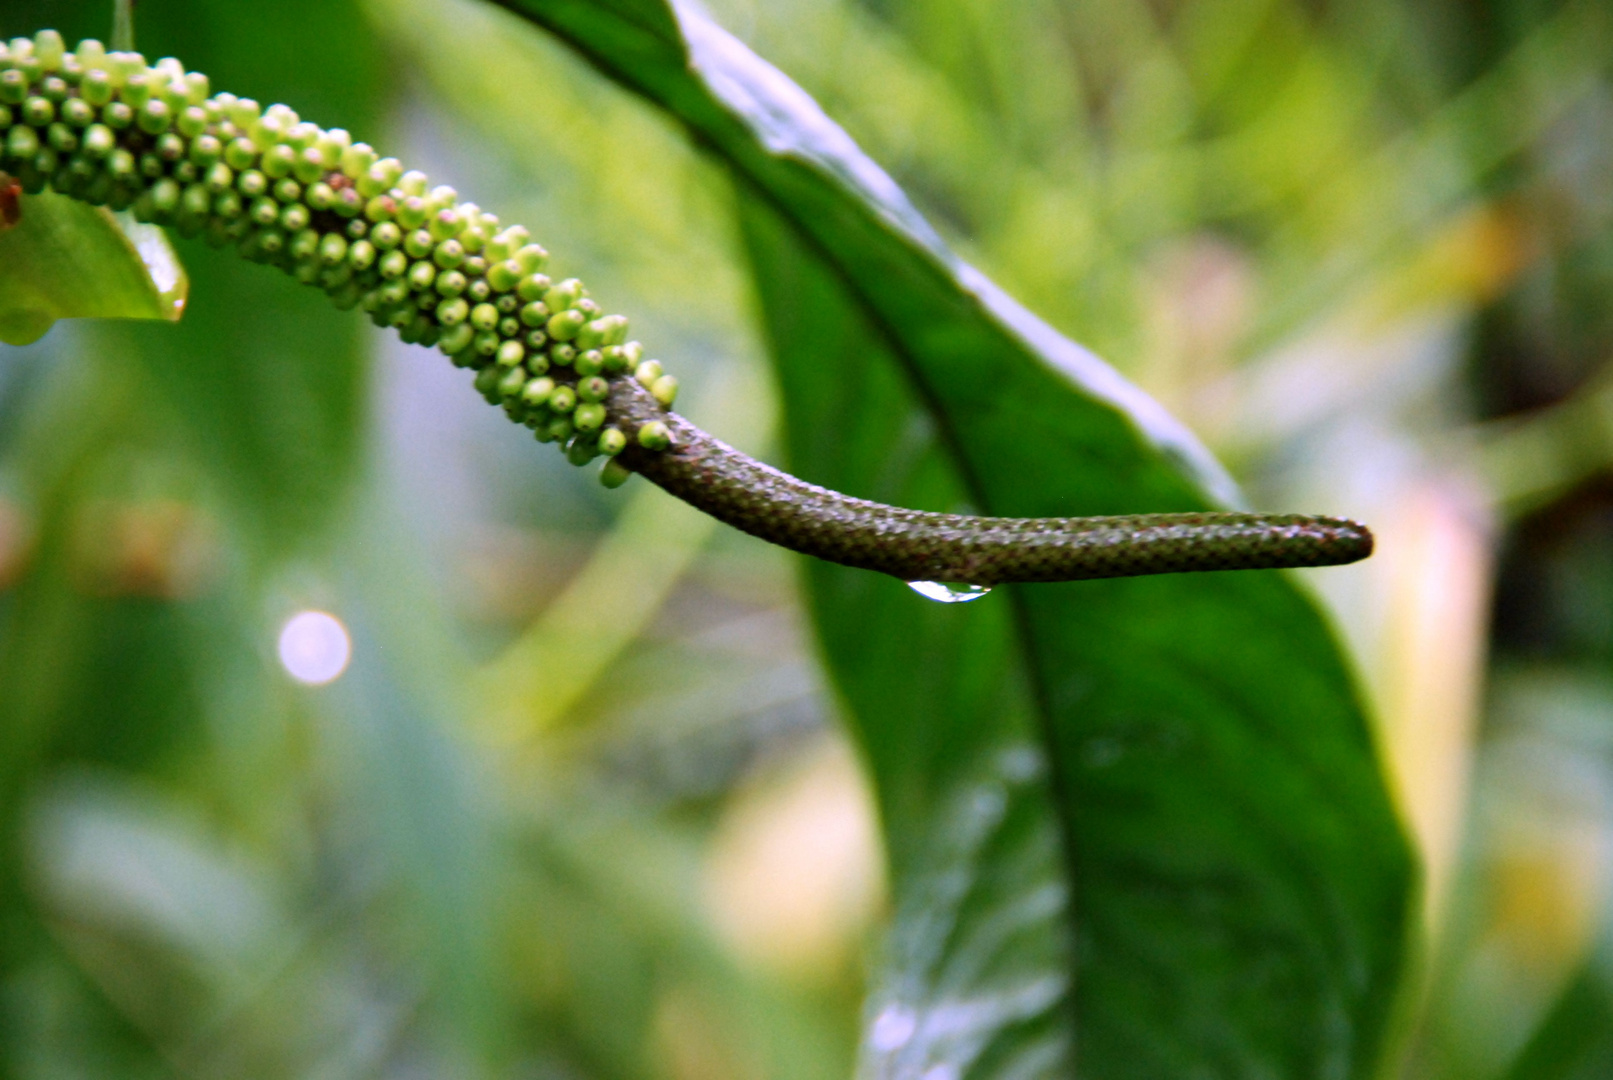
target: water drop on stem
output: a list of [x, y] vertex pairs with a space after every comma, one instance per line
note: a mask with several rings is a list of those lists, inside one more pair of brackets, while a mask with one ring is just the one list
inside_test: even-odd
[[963, 603], [978, 599], [988, 594], [991, 590], [991, 586], [956, 582], [915, 581], [907, 583], [913, 590], [928, 599], [942, 603]]

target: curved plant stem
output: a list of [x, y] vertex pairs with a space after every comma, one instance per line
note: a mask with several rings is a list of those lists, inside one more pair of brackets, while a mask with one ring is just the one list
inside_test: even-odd
[[133, 14], [134, 0], [114, 0], [114, 13], [113, 28], [110, 40], [111, 48], [118, 51], [132, 51], [134, 47]]
[[689, 504], [751, 535], [812, 556], [913, 581], [936, 581], [991, 585], [1009, 582], [1046, 582], [1192, 571], [1318, 566], [1348, 563], [1367, 557], [1374, 547], [1370, 530], [1357, 522], [1326, 517], [1235, 513], [1194, 513], [1046, 519], [993, 518], [912, 511], [854, 498], [807, 483], [750, 458], [663, 407], [631, 378], [616, 382], [610, 402], [612, 415], [629, 430], [658, 419], [673, 431], [674, 447], [655, 453], [632, 444], [619, 458], [623, 464]]
[[[51, 189], [210, 240], [321, 286], [343, 308], [360, 306], [379, 324], [398, 328], [406, 341], [439, 345], [458, 365], [477, 370], [475, 389], [583, 465], [600, 454], [620, 454], [602, 477], [612, 484], [634, 470], [700, 510], [755, 536], [822, 559], [911, 580], [988, 585], [1197, 571], [1331, 565], [1362, 559], [1372, 552], [1372, 535], [1358, 523], [1322, 517], [1203, 513], [1048, 519], [991, 518], [912, 511], [856, 499], [796, 479], [747, 457], [667, 410], [677, 383], [626, 337], [627, 319], [604, 315], [575, 278], [556, 283], [541, 271], [549, 256], [519, 225], [500, 229], [499, 219], [349, 136], [302, 121], [293, 110], [221, 94], [209, 98], [206, 76], [125, 52], [109, 57], [97, 42], [69, 54], [59, 34], [44, 30], [32, 40], [0, 45], [0, 164], [16, 168], [25, 193]], [[117, 0], [115, 42], [126, 49], [132, 38], [132, 0]]]

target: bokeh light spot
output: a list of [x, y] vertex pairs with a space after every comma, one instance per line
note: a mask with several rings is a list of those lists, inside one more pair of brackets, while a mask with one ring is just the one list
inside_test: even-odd
[[309, 685], [323, 685], [332, 682], [346, 670], [351, 657], [351, 639], [343, 623], [333, 615], [321, 611], [309, 610], [300, 612], [287, 621], [280, 634], [277, 650], [283, 666], [294, 679]]

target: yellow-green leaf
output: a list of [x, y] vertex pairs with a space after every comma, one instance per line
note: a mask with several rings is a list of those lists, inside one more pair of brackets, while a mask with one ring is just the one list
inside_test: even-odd
[[90, 317], [176, 321], [183, 313], [188, 295], [188, 278], [162, 230], [62, 196], [43, 194], [21, 198], [19, 222], [0, 233], [0, 341], [14, 345], [28, 344], [41, 338], [58, 319]]

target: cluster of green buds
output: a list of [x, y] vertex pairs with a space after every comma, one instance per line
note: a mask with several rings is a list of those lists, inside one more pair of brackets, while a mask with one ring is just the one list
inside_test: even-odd
[[[0, 172], [14, 176], [28, 195], [49, 189], [225, 246], [325, 290], [340, 309], [363, 308], [377, 325], [395, 327], [405, 342], [439, 347], [457, 366], [474, 370], [476, 390], [580, 466], [601, 455], [612, 459], [633, 439], [650, 451], [671, 445], [667, 425], [653, 421], [629, 431], [614, 423], [608, 403], [613, 379], [636, 377], [665, 408], [673, 403], [678, 383], [627, 336], [627, 319], [604, 313], [577, 279], [551, 280], [547, 253], [521, 225], [503, 226], [497, 217], [353, 139], [346, 131], [321, 129], [288, 108], [210, 92], [209, 79], [168, 58], [149, 66], [140, 53], [110, 52], [93, 39], [68, 52], [60, 35], [49, 30], [0, 44]], [[627, 471], [611, 459], [601, 476], [609, 487], [626, 480]]]

